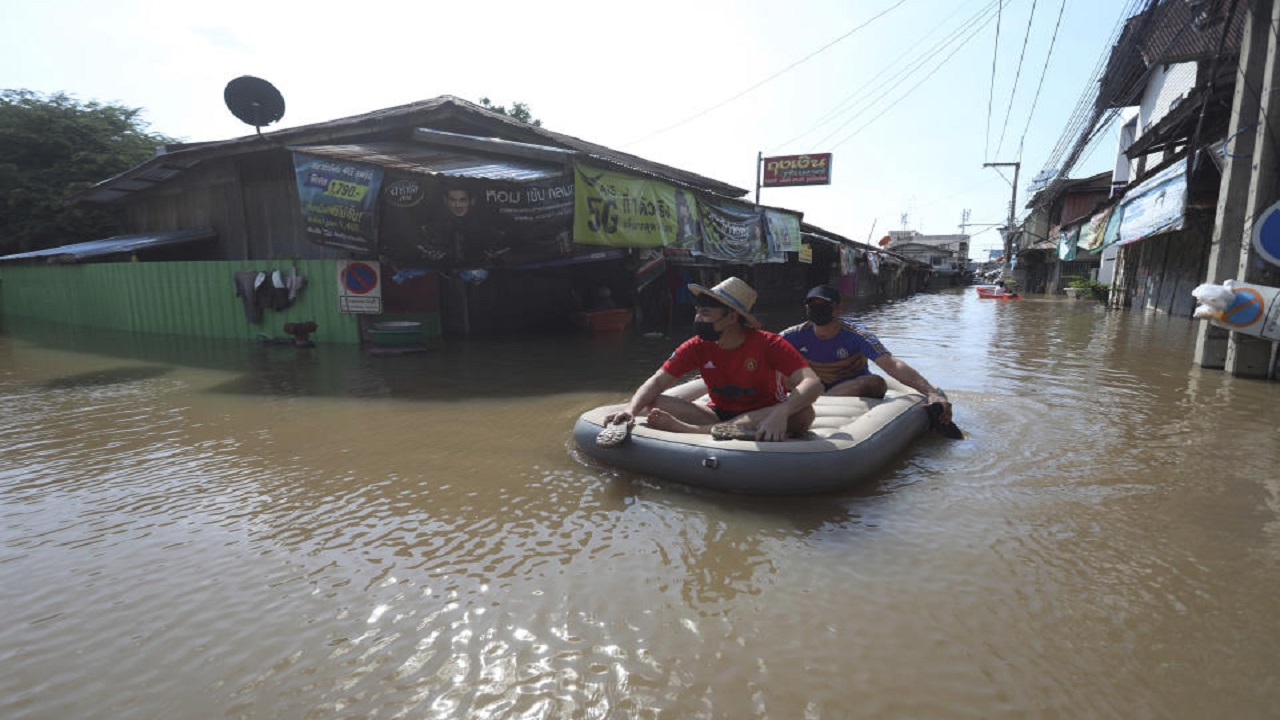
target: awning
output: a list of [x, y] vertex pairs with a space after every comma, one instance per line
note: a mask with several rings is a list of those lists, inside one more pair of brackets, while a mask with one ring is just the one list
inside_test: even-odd
[[413, 173], [517, 182], [557, 177], [565, 173], [564, 165], [554, 163], [504, 157], [487, 156], [452, 148], [428, 146], [422, 143], [390, 142], [377, 142], [360, 144], [291, 146], [292, 151], [350, 162], [368, 164]]
[[0, 257], [0, 262], [10, 262], [24, 260], [34, 260], [44, 258], [53, 263], [71, 263], [93, 258], [123, 254], [216, 238], [216, 233], [211, 229], [203, 229], [115, 236], [107, 238]]

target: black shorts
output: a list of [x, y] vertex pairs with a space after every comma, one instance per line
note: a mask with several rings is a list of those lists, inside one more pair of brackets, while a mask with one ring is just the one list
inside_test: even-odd
[[720, 422], [726, 422], [744, 413], [742, 412], [727, 411], [713, 406], [708, 406], [716, 415]]

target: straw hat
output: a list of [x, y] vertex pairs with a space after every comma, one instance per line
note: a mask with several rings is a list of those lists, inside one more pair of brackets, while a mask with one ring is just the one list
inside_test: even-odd
[[696, 295], [705, 295], [721, 303], [744, 318], [750, 326], [755, 327], [761, 324], [750, 312], [757, 298], [757, 292], [742, 280], [736, 277], [731, 277], [710, 288], [695, 284], [688, 284], [689, 291]]

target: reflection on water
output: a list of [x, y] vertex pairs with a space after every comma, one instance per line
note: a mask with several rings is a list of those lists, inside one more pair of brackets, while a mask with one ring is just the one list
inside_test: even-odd
[[[1273, 675], [1280, 551], [1280, 394], [1275, 384], [1235, 379], [1190, 364], [1195, 329], [1188, 321], [1057, 300], [979, 301], [970, 291], [919, 297], [870, 309], [861, 317], [892, 349], [950, 392], [968, 441], [926, 437], [873, 481], [849, 493], [807, 498], [732, 497], [693, 490], [587, 463], [569, 445], [576, 414], [625, 395], [665, 358], [677, 340], [528, 338], [450, 345], [419, 355], [371, 358], [344, 347], [301, 350], [11, 325], [0, 343], [0, 659], [0, 717], [13, 718], [209, 716], [248, 717], [1141, 717], [1268, 716], [1280, 697]], [[796, 321], [789, 314], [764, 314], [772, 328]]]

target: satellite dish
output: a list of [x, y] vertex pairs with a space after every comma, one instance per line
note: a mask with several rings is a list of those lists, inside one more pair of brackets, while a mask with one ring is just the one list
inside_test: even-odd
[[280, 120], [285, 113], [285, 102], [280, 92], [268, 81], [253, 76], [241, 76], [229, 82], [224, 91], [224, 100], [231, 113], [240, 120], [254, 127], [261, 136], [261, 127]]

